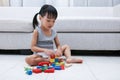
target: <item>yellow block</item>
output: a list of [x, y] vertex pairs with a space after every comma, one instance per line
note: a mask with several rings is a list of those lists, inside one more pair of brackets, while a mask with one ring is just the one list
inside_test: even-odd
[[51, 63], [55, 62], [55, 59], [50, 59], [50, 61]]
[[64, 62], [60, 62], [60, 66], [62, 65], [66, 65], [65, 64]]

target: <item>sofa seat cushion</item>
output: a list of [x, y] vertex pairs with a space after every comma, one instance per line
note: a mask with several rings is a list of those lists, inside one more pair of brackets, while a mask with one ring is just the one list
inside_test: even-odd
[[30, 21], [18, 20], [0, 20], [0, 32], [32, 32], [33, 30], [32, 23]]
[[54, 28], [59, 32], [74, 32], [72, 33], [77, 32], [120, 32], [120, 18], [114, 17], [89, 17], [85, 18], [84, 16], [84, 18], [80, 17], [81, 18], [77, 17], [69, 17], [67, 18], [60, 18], [56, 21], [55, 26]]

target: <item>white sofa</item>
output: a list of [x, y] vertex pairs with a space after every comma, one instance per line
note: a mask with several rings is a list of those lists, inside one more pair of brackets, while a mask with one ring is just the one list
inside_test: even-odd
[[[65, 7], [59, 7], [57, 8], [59, 15], [54, 27], [58, 32], [58, 34], [61, 44], [66, 44], [70, 45], [71, 49], [74, 50], [120, 50], [120, 10], [120, 6], [117, 6], [113, 7], [70, 7], [71, 8]], [[31, 40], [32, 36], [33, 29], [32, 24], [32, 19], [34, 15], [34, 14], [38, 12], [40, 8], [38, 7], [0, 7], [0, 49], [11, 50], [17, 50], [26, 49], [30, 49]]]

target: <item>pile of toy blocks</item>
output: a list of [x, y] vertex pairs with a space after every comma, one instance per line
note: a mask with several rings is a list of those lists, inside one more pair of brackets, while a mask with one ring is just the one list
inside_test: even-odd
[[50, 61], [48, 62], [42, 62], [38, 63], [38, 66], [36, 66], [33, 68], [29, 67], [25, 67], [26, 74], [31, 75], [33, 73], [43, 73], [41, 72], [48, 73], [54, 73], [56, 69], [57, 70], [64, 70], [65, 69], [65, 65], [64, 61], [60, 59], [54, 55], [51, 55], [50, 57]]

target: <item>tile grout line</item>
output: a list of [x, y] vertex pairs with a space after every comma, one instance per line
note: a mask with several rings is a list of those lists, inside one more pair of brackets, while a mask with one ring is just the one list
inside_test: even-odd
[[[83, 62], [87, 65], [88, 69], [91, 73], [95, 79], [96, 80], [100, 80], [98, 79], [97, 78], [88, 64], [87, 61]], [[83, 58], [85, 61], [84, 57]]]
[[9, 72], [7, 71], [13, 70], [14, 67], [17, 66], [17, 62], [15, 65], [9, 68], [4, 72], [3, 71], [3, 74], [0, 74], [2, 76], [2, 80], [4, 80], [4, 79], [5, 75], [4, 77], [5, 74], [4, 73]]

